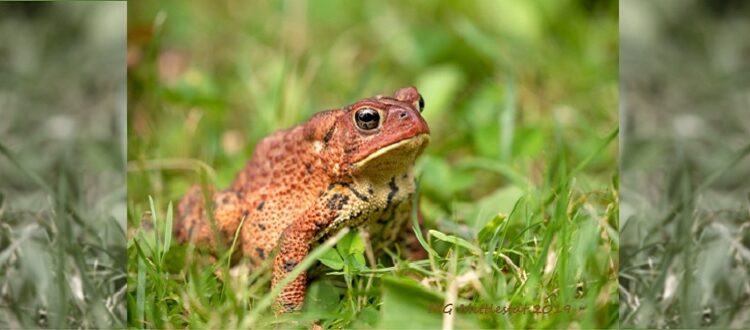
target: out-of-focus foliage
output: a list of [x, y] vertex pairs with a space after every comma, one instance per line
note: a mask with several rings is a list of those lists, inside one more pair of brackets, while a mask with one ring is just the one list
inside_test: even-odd
[[125, 290], [126, 237], [125, 232], [125, 64], [125, 3], [54, 3], [2, 2], [0, 6], [0, 328], [107, 328], [124, 326], [126, 318], [124, 298]]
[[750, 123], [750, 61], [750, 39], [738, 37], [750, 32], [750, 4], [743, 1], [625, 1], [621, 2], [621, 64], [623, 117], [622, 190], [622, 219], [621, 228], [622, 254], [620, 316], [623, 327], [652, 328], [694, 328], [698, 327], [735, 328], [750, 328]]
[[[271, 132], [298, 124], [316, 112], [409, 85], [417, 86], [426, 101], [425, 117], [432, 130], [431, 144], [417, 164], [422, 193], [420, 203], [427, 227], [437, 231], [423, 233], [438, 254], [430, 261], [396, 261], [397, 267], [383, 267], [371, 272], [346, 266], [336, 275], [320, 276], [310, 283], [308, 311], [299, 316], [304, 323], [318, 320], [325, 326], [423, 327], [449, 322], [428, 307], [456, 294], [459, 303], [524, 306], [541, 305], [575, 309], [547, 315], [527, 313], [452, 314], [456, 327], [568, 328], [612, 327], [616, 325], [618, 228], [617, 175], [618, 34], [616, 2], [586, 1], [321, 1], [222, 2], [206, 1], [129, 2], [128, 50], [129, 196], [129, 325], [137, 327], [235, 327], [239, 325], [272, 326], [274, 317], [255, 319], [258, 303], [267, 294], [268, 270], [253, 270], [226, 282], [213, 275], [230, 271], [224, 264], [201, 268], [190, 264], [192, 248], [174, 244], [164, 258], [167, 203], [177, 201], [207, 165], [211, 182], [225, 188], [247, 161], [257, 141]], [[452, 294], [447, 288], [460, 279], [464, 281]], [[344, 265], [350, 254], [337, 250]], [[148, 197], [156, 199], [153, 213]]]

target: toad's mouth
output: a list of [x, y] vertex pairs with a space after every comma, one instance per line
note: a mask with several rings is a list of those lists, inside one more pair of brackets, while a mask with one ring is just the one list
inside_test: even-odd
[[365, 169], [381, 171], [397, 170], [412, 166], [417, 156], [419, 156], [427, 145], [430, 139], [430, 135], [425, 133], [401, 140], [386, 146], [374, 152], [363, 159], [354, 163], [353, 168], [356, 171], [361, 171]]

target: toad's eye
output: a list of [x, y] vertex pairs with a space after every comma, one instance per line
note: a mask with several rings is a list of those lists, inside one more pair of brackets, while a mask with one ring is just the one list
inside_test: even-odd
[[420, 113], [423, 111], [425, 104], [423, 97], [422, 97], [420, 93], [418, 103], [419, 107], [418, 109]]
[[366, 131], [375, 129], [379, 127], [380, 121], [380, 116], [379, 112], [371, 108], [362, 108], [355, 113], [355, 121], [357, 126], [361, 129]]

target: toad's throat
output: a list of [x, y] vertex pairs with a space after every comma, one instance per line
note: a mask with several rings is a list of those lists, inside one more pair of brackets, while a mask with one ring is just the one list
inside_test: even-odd
[[384, 147], [369, 155], [365, 158], [353, 164], [353, 168], [354, 172], [366, 175], [380, 175], [388, 176], [395, 172], [398, 172], [411, 167], [416, 159], [424, 149], [429, 141], [429, 134], [420, 134], [410, 138], [404, 139]]

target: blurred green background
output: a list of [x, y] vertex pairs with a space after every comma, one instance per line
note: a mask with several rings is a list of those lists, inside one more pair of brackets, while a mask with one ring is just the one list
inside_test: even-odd
[[126, 7], [124, 3], [61, 3], [1, 2], [0, 7], [0, 328], [98, 328], [121, 327], [125, 325], [126, 207], [125, 171], [126, 125], [125, 59]]
[[[136, 326], [199, 326], [232, 327], [261, 293], [251, 290], [246, 298], [234, 301], [214, 288], [221, 285], [205, 276], [191, 283], [192, 273], [152, 260], [147, 252], [137, 254], [133, 241], [152, 224], [144, 219], [152, 195], [160, 215], [200, 178], [198, 168], [207, 168], [216, 185], [225, 188], [248, 159], [257, 141], [272, 132], [298, 124], [316, 112], [346, 105], [363, 97], [391, 93], [402, 86], [415, 85], [426, 99], [424, 115], [432, 130], [431, 144], [417, 163], [422, 195], [420, 202], [427, 227], [458, 237], [486, 250], [493, 241], [519, 266], [514, 277], [500, 256], [488, 256], [485, 290], [464, 289], [459, 298], [474, 302], [531, 304], [583, 297], [588, 310], [571, 316], [493, 315], [468, 318], [464, 326], [499, 327], [616, 327], [617, 220], [618, 34], [618, 7], [616, 1], [413, 1], [367, 1], [359, 2], [327, 0], [314, 2], [278, 1], [251, 4], [240, 1], [133, 1], [128, 3], [128, 156], [129, 281], [130, 324]], [[441, 314], [427, 315], [427, 309], [399, 305], [386, 282], [386, 309], [399, 312], [378, 314], [378, 304], [360, 309], [329, 306], [326, 326], [361, 324], [384, 327], [399, 324], [401, 315], [418, 326], [440, 324]], [[463, 252], [457, 273], [471, 269], [483, 259]], [[501, 242], [479, 234], [500, 228], [509, 237]], [[449, 259], [440, 259], [435, 274], [446, 274]], [[185, 304], [198, 301], [211, 311], [198, 312]], [[201, 292], [182, 287], [185, 282], [210, 287]], [[443, 257], [459, 247], [437, 246]], [[147, 284], [155, 276], [173, 276], [168, 280]], [[431, 292], [439, 297], [440, 283]]]
[[750, 159], [750, 113], [748, 109], [750, 91], [750, 64], [747, 60], [750, 49], [750, 41], [740, 36], [750, 32], [750, 4], [744, 1], [711, 1], [697, 0], [645, 1], [637, 0], [620, 2], [622, 113], [621, 199], [622, 219], [620, 230], [622, 245], [620, 282], [621, 286], [620, 307], [621, 326], [629, 328], [749, 328], [750, 324]]

